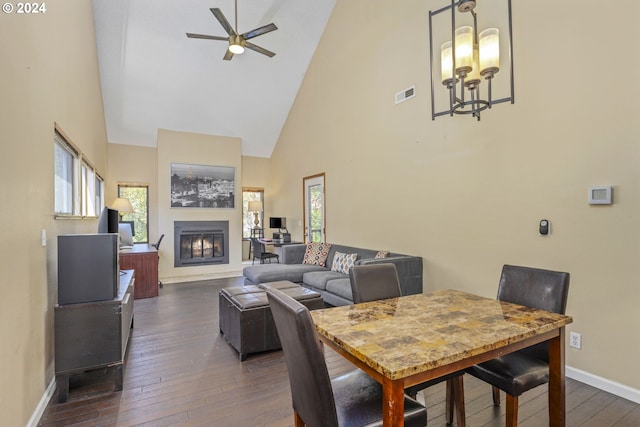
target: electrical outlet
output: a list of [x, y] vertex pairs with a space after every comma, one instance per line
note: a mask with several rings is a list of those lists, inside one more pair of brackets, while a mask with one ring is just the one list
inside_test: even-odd
[[569, 345], [570, 347], [578, 349], [581, 349], [581, 334], [575, 332], [571, 332], [570, 334]]

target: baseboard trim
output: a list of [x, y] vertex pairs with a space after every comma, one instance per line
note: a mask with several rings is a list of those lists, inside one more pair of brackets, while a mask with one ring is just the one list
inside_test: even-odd
[[640, 390], [632, 388], [627, 386], [587, 372], [566, 365], [565, 372], [566, 376], [573, 379], [597, 388], [607, 392], [631, 401], [640, 404]]
[[36, 427], [38, 424], [43, 414], [46, 409], [49, 402], [55, 391], [56, 384], [54, 376], [48, 386], [40, 400], [34, 412], [25, 427]]
[[194, 275], [184, 276], [162, 277], [161, 276], [160, 281], [164, 284], [171, 284], [197, 281], [218, 279], [223, 278], [229, 278], [242, 277], [242, 271], [228, 271], [228, 272]]

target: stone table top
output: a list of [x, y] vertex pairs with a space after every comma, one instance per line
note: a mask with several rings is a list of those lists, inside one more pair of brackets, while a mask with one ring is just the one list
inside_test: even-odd
[[486, 298], [455, 290], [442, 290], [426, 294], [414, 295], [371, 302], [311, 311], [311, 314], [319, 334], [384, 376], [393, 380], [443, 366], [560, 328], [572, 322], [572, 317]]

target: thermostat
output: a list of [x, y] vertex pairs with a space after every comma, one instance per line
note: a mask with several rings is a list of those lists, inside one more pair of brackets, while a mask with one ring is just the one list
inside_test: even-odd
[[588, 197], [589, 204], [604, 205], [608, 204], [612, 204], [612, 186], [598, 186], [589, 188]]

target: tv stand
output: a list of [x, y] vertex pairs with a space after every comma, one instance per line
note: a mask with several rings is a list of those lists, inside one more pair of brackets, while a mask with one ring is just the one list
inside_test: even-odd
[[126, 270], [120, 276], [120, 288], [116, 299], [55, 306], [55, 367], [58, 403], [66, 402], [69, 391], [69, 377], [74, 374], [100, 368], [108, 368], [113, 371], [115, 391], [122, 390], [124, 360], [131, 330], [133, 326], [134, 270]]

